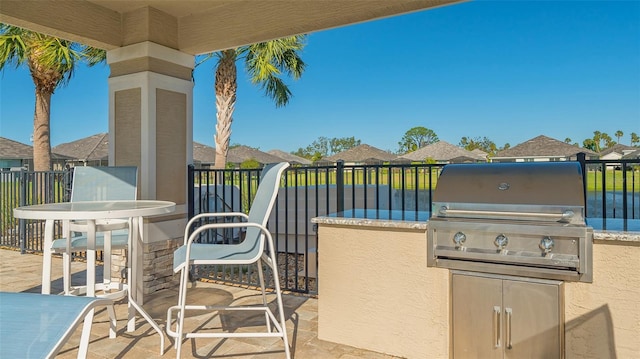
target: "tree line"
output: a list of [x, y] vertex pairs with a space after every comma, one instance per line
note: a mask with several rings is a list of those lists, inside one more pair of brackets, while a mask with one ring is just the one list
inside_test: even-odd
[[[306, 147], [293, 151], [292, 154], [314, 161], [352, 148], [361, 144], [361, 140], [354, 137], [332, 138], [322, 137], [322, 136]], [[418, 149], [440, 141], [437, 135], [433, 130], [420, 126], [409, 128], [398, 143], [398, 150], [390, 152], [400, 155], [412, 152]], [[503, 147], [498, 147], [495, 142], [484, 136], [469, 137], [463, 136], [459, 141], [458, 146], [466, 150], [471, 151], [479, 149], [487, 153], [491, 156], [495, 155], [498, 151], [505, 150], [511, 147], [508, 142]], [[620, 142], [624, 135], [623, 130], [619, 130], [615, 132], [616, 141], [614, 141], [611, 136], [600, 131], [594, 131], [593, 137], [583, 140], [582, 147], [593, 151], [597, 153], [612, 147]], [[640, 147], [640, 138], [637, 133], [633, 132], [630, 135], [630, 144], [634, 147]], [[563, 142], [579, 147], [578, 143], [573, 141], [567, 137]]]

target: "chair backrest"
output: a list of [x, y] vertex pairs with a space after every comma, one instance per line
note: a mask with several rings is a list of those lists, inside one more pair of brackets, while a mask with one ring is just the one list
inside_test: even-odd
[[82, 201], [136, 200], [137, 198], [137, 167], [133, 166], [120, 166], [118, 167], [74, 167], [74, 170], [71, 195], [71, 202]]
[[[285, 162], [266, 165], [262, 172], [260, 183], [248, 214], [248, 222], [257, 223], [266, 226], [271, 212], [275, 203], [282, 174], [287, 167], [289, 167], [289, 163]], [[245, 239], [240, 245], [248, 252], [254, 252], [261, 251], [263, 247], [262, 234], [258, 228], [254, 227], [248, 227], [246, 231]]]

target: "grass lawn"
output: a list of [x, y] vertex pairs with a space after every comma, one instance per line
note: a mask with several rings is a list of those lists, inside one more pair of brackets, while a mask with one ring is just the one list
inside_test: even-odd
[[[622, 191], [624, 180], [624, 173], [620, 170], [606, 170], [604, 180], [606, 184], [606, 191]], [[587, 191], [601, 191], [603, 181], [602, 172], [589, 170], [586, 177], [587, 187]], [[633, 191], [637, 193], [640, 191], [640, 171], [636, 170], [637, 171], [627, 171], [626, 175], [627, 189], [629, 192]]]

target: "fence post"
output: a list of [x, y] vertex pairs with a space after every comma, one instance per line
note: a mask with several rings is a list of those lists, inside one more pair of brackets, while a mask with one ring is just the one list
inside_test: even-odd
[[344, 160], [339, 160], [336, 164], [336, 186], [337, 206], [336, 210], [339, 214], [344, 211]]
[[195, 186], [194, 175], [194, 165], [189, 164], [187, 168], [188, 171], [187, 176], [187, 183], [188, 189], [187, 187], [188, 196], [187, 200], [188, 212], [188, 220], [194, 217], [194, 190]]
[[[25, 206], [27, 197], [28, 175], [25, 170], [21, 170], [18, 175], [20, 186], [20, 191], [19, 206]], [[19, 219], [19, 232], [20, 250], [21, 254], [25, 254], [26, 252], [25, 248], [26, 244], [26, 219]]]
[[[628, 207], [627, 209], [628, 204], [627, 199], [627, 169], [626, 162], [622, 162], [621, 165], [622, 174], [623, 178], [622, 201], [623, 202], [622, 206], [623, 214], [622, 218], [624, 219], [623, 224], [623, 230], [627, 232]], [[614, 170], [615, 172], [615, 168], [614, 166]]]
[[587, 180], [586, 167], [586, 154], [582, 152], [578, 152], [576, 156], [577, 160], [579, 163], [581, 168], [583, 183], [583, 193], [584, 199], [585, 212], [584, 214], [586, 218], [588, 212], [587, 203], [587, 183], [586, 178]]

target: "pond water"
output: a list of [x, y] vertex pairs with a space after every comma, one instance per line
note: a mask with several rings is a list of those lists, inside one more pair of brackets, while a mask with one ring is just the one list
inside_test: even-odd
[[[601, 192], [588, 192], [586, 200], [587, 211], [586, 216], [590, 218], [623, 218], [623, 194], [620, 192], [612, 192], [610, 191], [606, 193], [604, 205], [606, 205], [606, 215], [603, 215], [603, 197]], [[630, 219], [640, 219], [640, 193], [627, 193], [627, 217]]]

